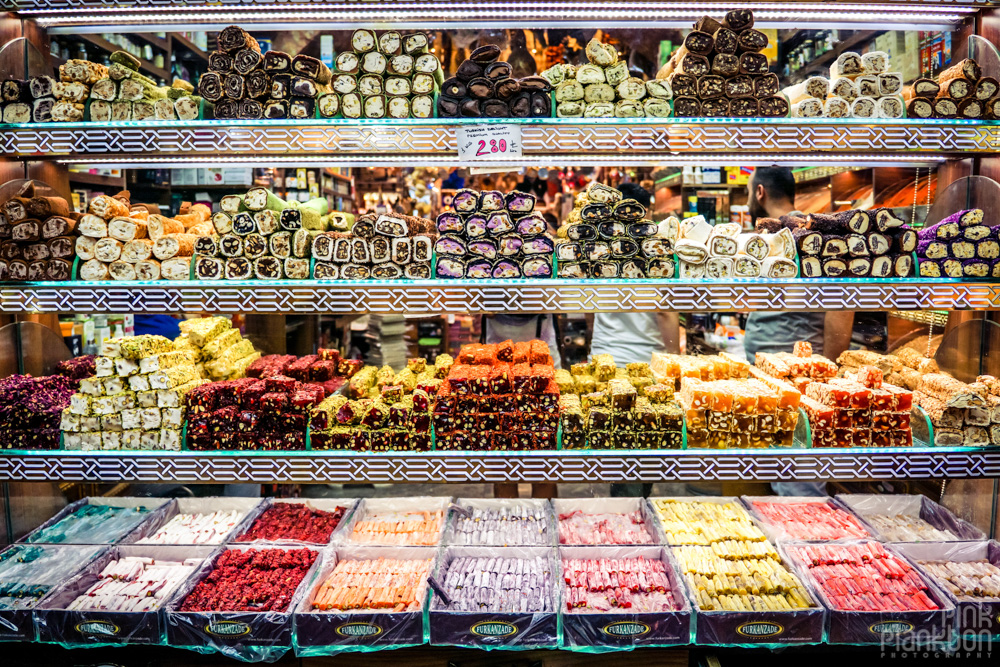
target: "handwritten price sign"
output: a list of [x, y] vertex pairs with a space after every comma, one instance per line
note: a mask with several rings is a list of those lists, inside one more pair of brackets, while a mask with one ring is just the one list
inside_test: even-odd
[[486, 124], [484, 125], [462, 125], [457, 127], [458, 153], [459, 160], [465, 162], [489, 162], [520, 158], [522, 154], [520, 125], [510, 124]]

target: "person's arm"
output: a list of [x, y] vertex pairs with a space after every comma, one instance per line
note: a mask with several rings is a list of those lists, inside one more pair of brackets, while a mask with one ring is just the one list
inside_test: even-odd
[[677, 312], [661, 312], [656, 314], [656, 319], [659, 330], [667, 352], [674, 354], [680, 354], [680, 348], [679, 316]]
[[825, 313], [824, 324], [824, 345], [823, 350], [824, 356], [834, 361], [845, 351], [849, 348], [853, 326], [854, 315], [853, 311], [835, 311]]

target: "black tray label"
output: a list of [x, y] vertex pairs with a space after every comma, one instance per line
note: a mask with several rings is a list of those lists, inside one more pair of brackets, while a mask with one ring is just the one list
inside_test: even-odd
[[485, 621], [474, 624], [470, 629], [473, 634], [478, 636], [495, 637], [501, 637], [512, 636], [518, 632], [518, 628], [514, 625], [510, 623], [502, 621]]
[[782, 634], [784, 630], [783, 626], [777, 623], [765, 621], [753, 621], [742, 624], [736, 628], [737, 633], [743, 636], [757, 638], [773, 637]]
[[250, 634], [251, 628], [249, 624], [236, 621], [218, 621], [208, 623], [205, 627], [205, 632], [212, 635], [223, 637], [236, 637]]
[[601, 629], [603, 633], [613, 636], [641, 636], [647, 634], [651, 630], [650, 626], [644, 623], [631, 621], [620, 621], [609, 624]]
[[359, 622], [353, 622], [339, 626], [336, 630], [338, 635], [352, 637], [372, 637], [380, 634], [383, 632], [382, 628], [374, 624]]
[[110, 621], [100, 620], [91, 620], [78, 623], [75, 627], [76, 631], [84, 635], [97, 636], [117, 636], [120, 631], [120, 627]]

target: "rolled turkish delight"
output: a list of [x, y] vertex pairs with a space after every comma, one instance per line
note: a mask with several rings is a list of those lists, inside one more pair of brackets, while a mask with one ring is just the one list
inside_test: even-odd
[[465, 276], [465, 263], [460, 257], [456, 257], [444, 256], [437, 259], [436, 276], [440, 278], [460, 278]]
[[734, 258], [734, 268], [733, 275], [736, 277], [759, 277], [761, 274], [762, 266], [760, 260], [752, 256], [740, 254]]
[[195, 263], [195, 275], [197, 279], [204, 280], [218, 280], [223, 278], [225, 269], [225, 261], [219, 258], [204, 256], [198, 256]]
[[881, 118], [902, 118], [905, 113], [905, 107], [901, 99], [895, 96], [879, 98], [876, 105], [878, 116]]
[[245, 280], [251, 278], [252, 274], [252, 264], [250, 260], [244, 257], [232, 257], [226, 260], [225, 269], [225, 278], [232, 280]]

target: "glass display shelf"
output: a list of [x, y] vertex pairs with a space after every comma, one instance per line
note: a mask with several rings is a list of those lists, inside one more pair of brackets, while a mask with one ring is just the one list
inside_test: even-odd
[[54, 451], [5, 450], [0, 455], [0, 481], [196, 483], [379, 483], [498, 482], [741, 481], [941, 479], [1000, 477], [1000, 448], [944, 447], [915, 447], [907, 448], [798, 449], [590, 450], [482, 452], [474, 451], [359, 453], [338, 451], [330, 452]]
[[1000, 310], [1000, 283], [946, 278], [840, 279], [789, 279], [738, 279], [685, 281], [676, 279], [426, 280], [258, 281], [50, 282], [0, 283], [0, 312], [98, 312], [173, 313], [177, 312], [256, 313], [387, 313], [438, 314], [442, 312], [499, 312], [522, 313], [555, 312], [753, 311], [906, 310]]
[[493, 122], [517, 124], [521, 132], [522, 156], [487, 163], [500, 166], [577, 162], [581, 164], [702, 164], [713, 159], [734, 163], [831, 163], [903, 165], [935, 163], [951, 157], [1000, 152], [1000, 122], [968, 120], [871, 119], [733, 119], [687, 118], [599, 119], [426, 119], [390, 120], [315, 119], [294, 121], [226, 120], [19, 124], [0, 125], [0, 149], [5, 157], [54, 160], [61, 163], [102, 166], [151, 167], [260, 163], [272, 166], [277, 162], [293, 160], [298, 167], [306, 164], [379, 165], [457, 165], [457, 127]]
[[[691, 3], [675, 1], [639, 0], [611, 3], [588, 0], [455, 0], [424, 2], [407, 1], [374, 3], [323, 0], [276, 3], [272, 0], [251, 0], [215, 2], [211, 0], [187, 0], [175, 4], [154, 0], [0, 0], [0, 9], [12, 10], [34, 19], [51, 33], [170, 31], [193, 29], [213, 31], [234, 23], [262, 30], [288, 30], [307, 25], [311, 29], [348, 29], [389, 25], [397, 29], [452, 29], [577, 27], [644, 28], [654, 21], [660, 28], [688, 28], [702, 15], [730, 8], [724, 2], [713, 0]], [[935, 0], [911, 0], [907, 2], [770, 2], [754, 5], [755, 25], [766, 28], [809, 28], [928, 30], [953, 30], [978, 7], [993, 4], [982, 0], [942, 2]]]

